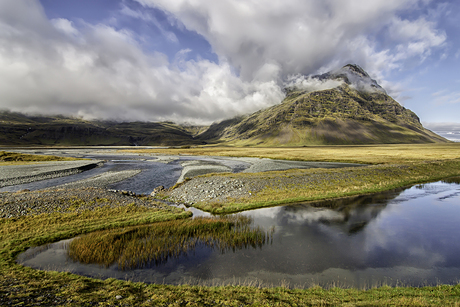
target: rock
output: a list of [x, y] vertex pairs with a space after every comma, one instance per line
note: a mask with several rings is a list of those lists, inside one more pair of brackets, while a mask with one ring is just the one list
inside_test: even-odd
[[16, 192], [14, 193], [17, 194], [18, 194], [26, 192], [30, 192], [30, 190], [28, 189], [22, 189], [24, 190], [20, 190]]
[[155, 188], [150, 195], [153, 197], [153, 195], [154, 197], [157, 193], [165, 191], [165, 187], [163, 186], [159, 186]]

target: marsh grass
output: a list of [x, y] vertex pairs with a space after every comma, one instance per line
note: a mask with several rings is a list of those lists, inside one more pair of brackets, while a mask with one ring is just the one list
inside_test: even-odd
[[273, 230], [265, 232], [258, 228], [252, 229], [250, 225], [251, 221], [248, 217], [238, 216], [237, 217], [215, 218], [198, 218], [191, 220], [179, 220], [156, 223], [152, 225], [139, 227], [132, 227], [115, 231], [99, 231], [75, 239], [69, 244], [68, 254], [71, 259], [84, 263], [94, 263], [108, 267], [116, 262], [120, 270], [148, 267], [165, 263], [170, 258], [176, 258], [194, 250], [197, 246], [202, 245], [217, 249], [222, 252], [251, 247], [255, 248], [261, 247], [270, 240]]
[[[189, 217], [189, 213], [173, 208], [171, 211], [145, 208], [136, 206], [114, 208], [104, 207], [95, 211], [89, 210], [78, 213], [67, 213], [45, 214], [18, 218], [0, 219], [0, 305], [13, 306], [35, 305], [90, 306], [98, 305], [123, 306], [308, 306], [459, 306], [460, 296], [460, 285], [441, 285], [434, 287], [415, 288], [411, 287], [373, 287], [367, 290], [333, 288], [327, 289], [319, 287], [308, 289], [289, 289], [288, 285], [284, 287], [267, 288], [259, 284], [237, 284], [230, 286], [222, 286], [218, 284], [210, 287], [189, 285], [174, 286], [168, 285], [138, 283], [113, 279], [102, 280], [61, 272], [36, 270], [16, 264], [15, 260], [18, 254], [29, 247], [41, 245], [101, 230], [118, 231], [134, 225], [144, 225]], [[116, 299], [117, 294], [123, 296], [121, 300]]]

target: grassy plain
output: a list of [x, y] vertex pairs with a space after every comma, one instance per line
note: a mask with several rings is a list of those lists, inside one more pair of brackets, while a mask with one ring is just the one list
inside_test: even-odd
[[347, 145], [325, 146], [291, 147], [217, 147], [209, 146], [185, 148], [162, 148], [131, 150], [126, 150], [127, 152], [174, 155], [202, 155], [215, 156], [246, 157], [267, 158], [287, 160], [309, 161], [326, 162], [341, 162], [375, 164], [388, 164], [451, 159], [460, 158], [460, 143], [433, 143], [431, 144], [407, 144], [385, 145]]
[[24, 154], [13, 152], [0, 151], [0, 166], [8, 165], [29, 164], [40, 162], [63, 161], [67, 161], [84, 160], [82, 159], [66, 157], [62, 157], [47, 155], [38, 155]]
[[269, 172], [262, 174], [258, 173], [218, 174], [222, 176], [243, 180], [264, 186], [260, 191], [252, 191], [251, 195], [241, 199], [228, 199], [224, 202], [209, 201], [194, 204], [193, 206], [203, 210], [217, 214], [231, 213], [258, 208], [284, 204], [338, 198], [386, 191], [419, 183], [423, 183], [460, 175], [460, 159], [414, 162], [402, 164], [396, 164], [372, 165], [367, 167], [332, 169], [312, 169]]
[[[106, 229], [119, 229], [136, 225], [145, 225], [157, 222], [187, 218], [189, 214], [179, 210], [165, 211], [134, 206], [128, 206], [114, 209], [105, 208], [77, 213], [58, 213], [16, 218], [0, 219], [0, 305], [24, 305], [107, 306], [290, 306], [460, 306], [460, 285], [443, 285], [419, 288], [407, 287], [381, 287], [364, 290], [332, 288], [290, 289], [286, 287], [268, 288], [241, 285], [208, 287], [183, 285], [177, 286], [137, 283], [112, 279], [102, 280], [79, 276], [67, 273], [40, 271], [20, 266], [15, 261], [18, 254], [30, 247], [49, 243], [83, 234]], [[371, 163], [400, 164], [421, 163], [425, 160], [443, 160], [430, 165], [436, 169], [436, 163], [445, 163], [443, 168], [457, 167], [460, 155], [460, 146], [456, 144], [446, 145], [412, 146], [382, 146], [339, 148], [306, 148], [289, 149], [227, 148], [170, 149], [160, 152], [170, 154], [196, 154], [242, 156], [256, 156], [276, 158], [324, 161], [328, 160]], [[122, 299], [117, 299], [116, 295], [121, 295]]]

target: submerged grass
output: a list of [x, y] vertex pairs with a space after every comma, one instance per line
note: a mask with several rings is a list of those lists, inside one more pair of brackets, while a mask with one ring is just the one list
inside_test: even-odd
[[242, 217], [210, 218], [198, 218], [191, 220], [179, 220], [156, 223], [152, 225], [139, 227], [131, 227], [125, 229], [95, 232], [75, 239], [69, 245], [68, 254], [71, 259], [84, 263], [94, 263], [108, 267], [115, 263], [120, 270], [148, 267], [165, 263], [171, 258], [176, 258], [195, 249], [199, 244], [218, 249], [222, 252], [231, 249], [240, 249], [250, 247], [260, 247], [269, 241], [272, 232], [264, 232], [260, 228], [250, 229], [250, 218]]

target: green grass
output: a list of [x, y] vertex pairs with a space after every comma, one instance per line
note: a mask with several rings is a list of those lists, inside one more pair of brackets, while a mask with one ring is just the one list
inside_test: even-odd
[[[86, 233], [104, 229], [112, 229], [161, 221], [184, 218], [188, 215], [179, 211], [167, 212], [131, 206], [127, 208], [110, 209], [103, 208], [95, 212], [91, 211], [80, 213], [56, 214], [0, 220], [0, 298], [4, 304], [21, 305], [22, 301], [29, 305], [40, 302], [43, 306], [53, 304], [56, 300], [63, 305], [74, 306], [112, 305], [135, 306], [459, 306], [460, 296], [460, 286], [441, 285], [436, 287], [414, 288], [396, 288], [384, 287], [365, 290], [332, 288], [328, 290], [318, 287], [302, 290], [282, 287], [274, 288], [267, 288], [235, 285], [222, 287], [184, 286], [175, 286], [137, 283], [112, 279], [101, 280], [79, 276], [67, 273], [35, 270], [15, 264], [15, 257], [28, 247], [48, 243]], [[116, 299], [117, 294], [123, 296], [121, 300]]]
[[242, 217], [212, 218], [200, 218], [162, 222], [147, 226], [130, 227], [124, 229], [93, 232], [72, 241], [69, 246], [68, 254], [71, 259], [84, 263], [94, 263], [108, 267], [116, 263], [118, 268], [122, 270], [140, 268], [154, 264], [163, 264], [170, 258], [175, 258], [187, 254], [195, 249], [197, 245], [202, 244], [224, 252], [230, 249], [239, 249], [251, 247], [260, 247], [270, 240], [271, 232], [264, 232], [260, 228], [250, 229], [250, 218]]

